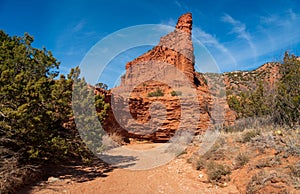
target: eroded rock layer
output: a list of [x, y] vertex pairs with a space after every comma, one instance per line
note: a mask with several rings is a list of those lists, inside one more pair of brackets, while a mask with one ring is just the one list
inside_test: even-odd
[[225, 99], [218, 99], [211, 94], [207, 81], [201, 73], [195, 72], [194, 65], [194, 50], [191, 36], [192, 32], [192, 16], [190, 12], [181, 16], [178, 20], [176, 27], [174, 31], [161, 38], [159, 44], [146, 53], [126, 64], [126, 74], [122, 77], [120, 86], [112, 89], [112, 93], [107, 94], [107, 99], [111, 104], [111, 109], [105, 124], [105, 130], [111, 133], [118, 133], [125, 137], [132, 138], [144, 139], [156, 142], [161, 142], [169, 140], [177, 131], [188, 131], [194, 133], [204, 132], [208, 127], [214, 124], [231, 124], [234, 119], [234, 114], [226, 118], [230, 111]]

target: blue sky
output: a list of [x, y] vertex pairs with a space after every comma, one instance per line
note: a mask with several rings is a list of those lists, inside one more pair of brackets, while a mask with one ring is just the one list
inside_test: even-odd
[[[296, 55], [300, 55], [300, 2], [296, 0], [255, 0], [251, 1], [231, 0], [208, 1], [196, 0], [134, 0], [78, 1], [47, 1], [29, 0], [25, 1], [11, 0], [0, 0], [0, 28], [10, 35], [22, 35], [27, 32], [35, 37], [34, 46], [40, 48], [44, 46], [61, 62], [60, 72], [68, 73], [70, 68], [79, 65], [89, 50], [102, 39], [119, 30], [137, 25], [152, 24], [175, 25], [178, 17], [184, 13], [189, 12], [193, 13], [193, 36], [203, 44], [214, 59], [221, 71], [243, 70], [256, 68], [266, 62], [280, 60], [287, 49]], [[119, 73], [123, 72], [126, 62], [149, 50], [150, 46], [144, 46], [137, 49], [130, 49], [121, 53], [111, 61], [110, 65]], [[116, 79], [112, 80], [104, 80], [112, 87]], [[160, 40], [154, 40], [154, 44]]]

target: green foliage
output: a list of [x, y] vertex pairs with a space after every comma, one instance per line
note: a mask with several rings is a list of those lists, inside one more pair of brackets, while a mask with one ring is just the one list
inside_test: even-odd
[[231, 109], [235, 111], [238, 115], [239, 118], [242, 111], [242, 106], [240, 101], [236, 95], [230, 95], [232, 96], [228, 97], [228, 104]]
[[171, 96], [181, 96], [182, 94], [182, 92], [180, 91], [172, 91], [171, 94]]
[[270, 114], [272, 110], [270, 104], [271, 100], [271, 96], [266, 94], [263, 82], [262, 83], [261, 81], [257, 83], [257, 86], [255, 90], [251, 90], [246, 92], [240, 92], [240, 93], [236, 95], [232, 94], [232, 92], [227, 92], [227, 97], [230, 108], [236, 111], [238, 118], [249, 117], [259, 117]]
[[2, 116], [1, 121], [1, 128], [3, 129], [5, 137], [15, 140], [15, 144], [11, 145], [17, 150], [22, 150], [23, 158], [33, 158], [48, 157], [57, 153], [51, 151], [51, 141], [53, 137], [59, 135], [59, 122], [66, 119], [55, 114], [59, 112], [56, 108], [59, 103], [52, 98], [56, 95], [54, 90], [59, 87], [61, 80], [56, 82], [52, 79], [58, 74], [54, 69], [58, 69], [59, 64], [49, 51], [45, 49], [41, 50], [32, 47], [33, 38], [27, 34], [22, 37], [10, 37], [1, 31], [0, 34], [1, 38], [0, 53], [1, 72], [0, 79], [0, 101], [1, 105], [0, 110]]
[[268, 96], [265, 94], [263, 82], [261, 81], [260, 81], [256, 90], [252, 93], [251, 93], [249, 97], [250, 101], [248, 108], [252, 112], [253, 116], [260, 117], [264, 115], [267, 115], [271, 110], [269, 104], [268, 106], [269, 99], [268, 101]]
[[[17, 154], [21, 162], [26, 163], [38, 163], [46, 161], [58, 161], [72, 155], [82, 155], [89, 156], [88, 152], [81, 141], [75, 128], [75, 124], [73, 119], [73, 113], [71, 105], [73, 84], [75, 80], [81, 82], [86, 85], [85, 80], [79, 78], [80, 71], [78, 67], [71, 70], [70, 74], [66, 77], [62, 75], [57, 79], [59, 63], [47, 49], [37, 49], [32, 47], [33, 37], [27, 34], [22, 37], [10, 37], [2, 31], [0, 31], [0, 129], [0, 147], [11, 151]], [[104, 101], [103, 97], [96, 96], [96, 100], [93, 101], [93, 106], [96, 101], [96, 107], [99, 111], [98, 116], [102, 122], [109, 107]]]
[[277, 89], [277, 94], [275, 100], [275, 106], [274, 110], [276, 110], [274, 117], [275, 122], [279, 124], [286, 124], [291, 126], [295, 125], [300, 124], [300, 59], [293, 55], [290, 55], [286, 52], [283, 60], [283, 64], [281, 65], [280, 72], [282, 76], [279, 82]]
[[93, 91], [87, 84], [84, 79], [76, 78], [73, 90], [72, 105], [77, 129], [79, 130], [80, 135], [82, 139], [86, 145], [93, 153], [97, 153], [102, 151], [103, 146], [102, 145], [102, 136], [104, 135], [104, 131], [100, 123], [105, 119], [106, 113], [109, 108], [109, 104], [104, 102], [104, 96], [100, 95], [95, 96]]
[[[288, 125], [292, 127], [300, 124], [300, 62], [299, 58], [286, 52], [282, 63], [280, 66], [280, 73], [281, 77], [277, 83], [276, 81], [276, 87], [274, 91], [268, 91], [268, 88], [266, 88], [262, 80], [256, 80], [256, 89], [242, 92], [227, 91], [227, 95], [228, 103], [231, 109], [235, 110], [238, 118], [249, 117], [259, 117], [269, 115], [273, 115], [275, 123], [282, 125]], [[265, 76], [263, 71], [256, 76]]]
[[155, 97], [164, 96], [164, 94], [161, 89], [157, 88], [156, 91], [148, 93], [148, 97]]
[[105, 90], [109, 89], [108, 88], [107, 84], [101, 83], [102, 82], [98, 83], [94, 86]]
[[109, 103], [106, 103], [105, 100], [105, 96], [103, 95], [95, 95], [95, 105], [98, 117], [99, 121], [100, 119], [101, 124], [105, 119], [107, 115], [107, 113], [110, 107]]

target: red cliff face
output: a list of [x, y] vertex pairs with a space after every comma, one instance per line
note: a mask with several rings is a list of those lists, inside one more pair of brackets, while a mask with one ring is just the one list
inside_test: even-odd
[[190, 13], [186, 13], [188, 14], [185, 14], [179, 17], [176, 27], [176, 29], [180, 30], [189, 34], [191, 34], [192, 28], [192, 14]]
[[[217, 110], [214, 104], [214, 99], [211, 94], [208, 86], [202, 74], [195, 72], [194, 65], [194, 50], [191, 37], [192, 29], [192, 16], [190, 12], [181, 16], [178, 20], [175, 30], [161, 38], [159, 44], [146, 53], [126, 64], [126, 73], [122, 78], [120, 87], [112, 89], [112, 94], [109, 95], [113, 110], [111, 110], [104, 126], [105, 130], [110, 133], [114, 132], [119, 133], [126, 137], [133, 138], [144, 139], [156, 142], [168, 141], [178, 130], [192, 130], [193, 134], [205, 131], [210, 125], [216, 122], [213, 117], [217, 118], [221, 122], [225, 121], [223, 117], [218, 115], [220, 111], [210, 111], [213, 109]], [[220, 103], [216, 105], [221, 106], [227, 110], [226, 105]]]
[[[151, 61], [158, 61], [163, 63], [167, 63], [175, 66], [179, 70], [185, 73], [189, 78], [191, 82], [194, 82], [194, 51], [192, 42], [191, 38], [192, 22], [192, 14], [188, 13], [181, 16], [178, 20], [176, 27], [174, 31], [161, 38], [159, 44], [152, 49], [148, 52], [144, 54], [130, 62], [126, 63], [126, 70], [135, 65]], [[121, 82], [126, 85], [130, 83], [130, 77], [135, 77], [138, 75], [133, 75], [127, 71], [125, 77]]]

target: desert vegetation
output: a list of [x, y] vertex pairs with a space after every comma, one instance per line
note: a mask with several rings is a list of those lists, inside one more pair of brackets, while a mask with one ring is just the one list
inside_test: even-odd
[[181, 96], [182, 94], [182, 92], [180, 91], [173, 91], [175, 90], [171, 91], [170, 95], [171, 93], [171, 96]]
[[[188, 157], [187, 162], [192, 164], [195, 170], [199, 170], [201, 174], [205, 175], [200, 181], [221, 187], [225, 187], [231, 184], [236, 186], [240, 193], [296, 193], [299, 189], [300, 180], [299, 177], [299, 162], [300, 154], [299, 130], [295, 130], [281, 126], [275, 126], [266, 121], [264, 124], [260, 122], [253, 121], [248, 124], [244, 124], [244, 127], [235, 128], [234, 132], [227, 132], [223, 131], [216, 142], [207, 152], [202, 155], [198, 152], [194, 152]], [[201, 138], [195, 138], [193, 146], [201, 144]], [[244, 122], [249, 122], [249, 120], [244, 120]], [[190, 150], [194, 150], [192, 145]], [[270, 117], [265, 120], [272, 119]]]
[[[247, 89], [231, 89], [234, 87], [227, 87], [227, 98], [230, 108], [236, 111], [238, 118], [253, 117], [261, 117], [267, 115], [272, 115], [275, 124], [294, 126], [299, 125], [300, 104], [299, 95], [300, 97], [299, 87], [300, 73], [299, 75], [300, 63], [299, 58], [286, 52], [281, 63], [274, 63], [273, 66], [279, 68], [279, 75], [277, 80], [272, 80], [276, 83], [270, 87], [268, 81], [270, 80], [264, 78], [258, 79], [254, 82], [246, 82], [236, 81], [243, 85], [248, 85]], [[263, 70], [258, 71], [257, 76], [265, 76], [270, 74], [269, 69], [270, 69], [270, 65]], [[243, 76], [236, 74], [233, 75], [228, 73], [227, 76], [234, 77], [234, 79], [242, 80]]]
[[158, 87], [155, 91], [151, 92], [148, 93], [148, 97], [157, 97], [164, 96], [164, 95], [163, 91], [159, 88]]
[[[259, 69], [248, 72], [239, 71], [225, 74], [227, 77], [226, 90], [227, 101], [231, 109], [235, 111], [237, 118], [234, 126], [220, 127], [221, 134], [215, 144], [205, 153], [201, 155], [199, 152], [195, 152], [188, 158], [187, 162], [192, 164], [195, 170], [200, 171], [204, 175], [201, 181], [223, 187], [233, 184], [237, 187], [240, 193], [295, 193], [299, 192], [299, 157], [299, 138], [300, 132], [299, 121], [300, 105], [299, 97], [300, 63], [299, 58], [286, 52], [282, 62], [274, 63], [270, 63], [264, 66], [263, 70]], [[268, 82], [270, 71], [274, 67], [278, 68], [279, 75], [272, 86]], [[201, 137], [194, 140], [194, 146], [201, 144]], [[208, 77], [212, 79], [212, 73]]]
[[[73, 84], [76, 80], [78, 84], [77, 90], [83, 94], [94, 94], [89, 88], [84, 78], [80, 78], [80, 71], [78, 67], [71, 70], [68, 75], [59, 75], [58, 71], [60, 63], [55, 59], [51, 52], [45, 49], [38, 49], [31, 46], [34, 40], [32, 36], [26, 34], [22, 37], [11, 37], [4, 32], [0, 30], [0, 73], [0, 172], [0, 193], [12, 193], [23, 184], [29, 181], [33, 181], [40, 173], [41, 166], [52, 163], [62, 163], [73, 160], [90, 161], [93, 156], [81, 139], [78, 133], [75, 129], [74, 117], [71, 106], [72, 98]], [[95, 101], [96, 108], [101, 109], [98, 114], [100, 122], [104, 119], [108, 105], [103, 100], [103, 96], [96, 94]], [[75, 103], [79, 109], [84, 110], [88, 102], [78, 102], [74, 99]], [[83, 119], [90, 119], [86, 117]]]

